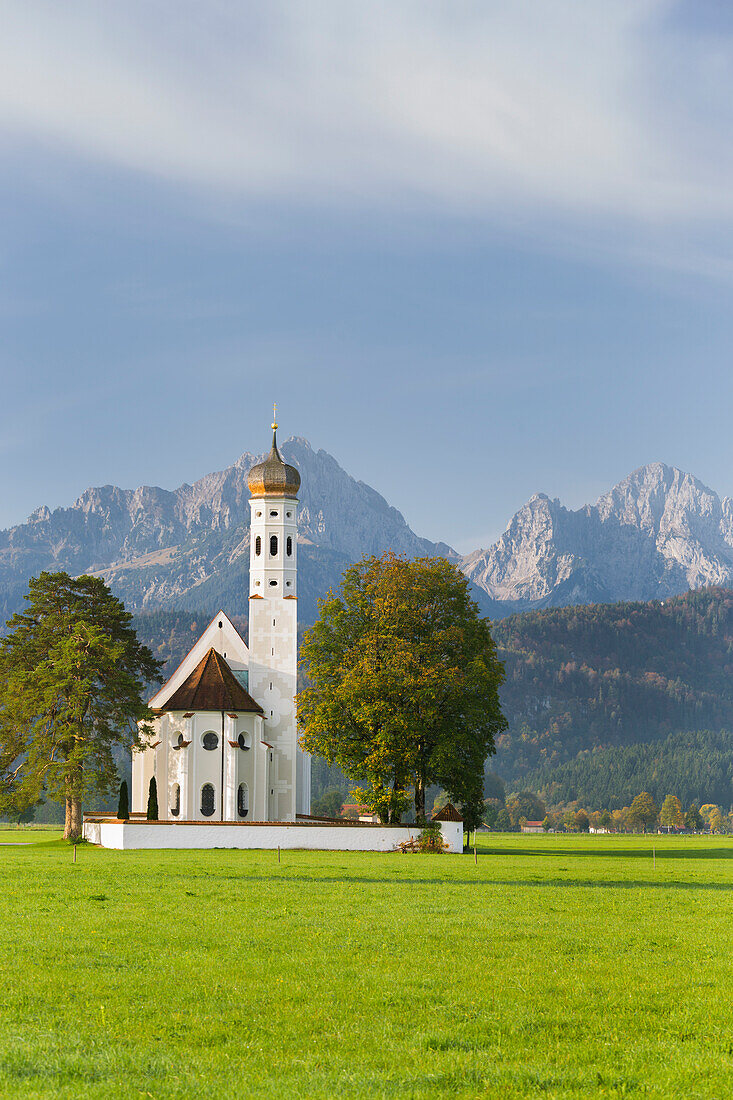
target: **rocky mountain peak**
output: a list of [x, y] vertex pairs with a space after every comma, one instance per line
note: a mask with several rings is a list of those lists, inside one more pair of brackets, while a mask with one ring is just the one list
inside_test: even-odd
[[650, 463], [632, 472], [591, 505], [572, 511], [538, 493], [516, 513], [503, 537], [492, 547], [464, 558], [464, 567], [471, 580], [493, 599], [503, 601], [515, 609], [586, 602], [661, 598], [704, 585], [733, 583], [733, 507], [693, 475], [663, 463]]

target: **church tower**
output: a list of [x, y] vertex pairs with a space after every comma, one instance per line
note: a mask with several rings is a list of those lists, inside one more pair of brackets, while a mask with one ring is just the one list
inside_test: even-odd
[[300, 476], [296, 468], [283, 462], [276, 441], [277, 424], [273, 422], [272, 448], [266, 460], [249, 470], [248, 483], [251, 496], [249, 630], [249, 692], [262, 706], [265, 718], [263, 738], [270, 748], [268, 820], [295, 820], [296, 813], [310, 813], [310, 757], [298, 748], [294, 697], [297, 690], [297, 513]]

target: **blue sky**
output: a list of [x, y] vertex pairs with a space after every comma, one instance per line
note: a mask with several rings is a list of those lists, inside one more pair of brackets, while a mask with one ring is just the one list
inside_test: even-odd
[[416, 531], [467, 551], [497, 538], [514, 511], [536, 490], [580, 506], [642, 463], [660, 460], [691, 470], [723, 495], [733, 493], [733, 308], [733, 7], [720, 3], [649, 0], [363, 1], [126, 0], [122, 3], [5, 0], [0, 41], [0, 464], [0, 526], [20, 522], [37, 506], [70, 504], [88, 484], [177, 486], [265, 445], [274, 399], [283, 435], [303, 435], [398, 506]]

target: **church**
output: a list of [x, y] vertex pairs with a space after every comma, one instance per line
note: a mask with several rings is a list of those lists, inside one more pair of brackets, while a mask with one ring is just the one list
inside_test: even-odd
[[219, 611], [172, 676], [148, 703], [155, 716], [146, 748], [132, 757], [132, 812], [145, 814], [151, 777], [156, 779], [160, 822], [292, 822], [310, 812], [310, 757], [298, 746], [294, 697], [297, 689], [297, 513], [300, 476], [296, 468], [283, 462], [277, 446], [277, 423], [273, 423], [272, 449], [265, 461], [252, 467], [248, 475], [251, 514], [248, 645], [223, 611]]

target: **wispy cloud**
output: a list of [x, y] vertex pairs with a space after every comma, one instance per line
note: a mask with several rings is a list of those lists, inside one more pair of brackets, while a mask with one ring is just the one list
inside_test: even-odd
[[727, 149], [733, 86], [733, 44], [727, 35], [695, 34], [672, 18], [681, 5], [662, 0], [516, 0], [511, 3], [413, 0], [258, 0], [125, 0], [125, 4], [101, 4], [96, 0], [4, 0], [0, 41], [0, 134], [5, 143], [21, 141], [180, 184], [237, 195], [344, 204], [420, 202], [468, 213], [496, 212], [509, 205], [664, 221], [728, 217], [733, 211], [733, 186]]

